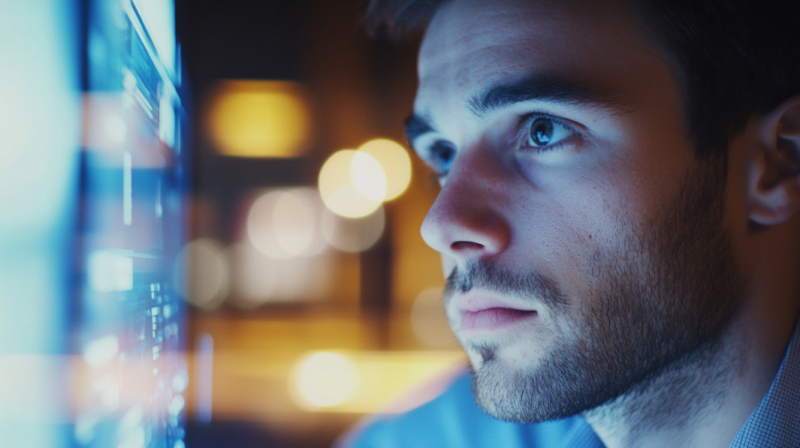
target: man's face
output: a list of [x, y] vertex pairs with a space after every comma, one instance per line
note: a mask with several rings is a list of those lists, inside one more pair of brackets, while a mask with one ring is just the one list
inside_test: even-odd
[[419, 58], [420, 85], [413, 118], [408, 121], [409, 136], [418, 153], [441, 175], [442, 188], [421, 229], [426, 242], [441, 253], [448, 282], [445, 305], [452, 328], [471, 359], [477, 400], [486, 411], [500, 418], [531, 422], [563, 417], [596, 407], [690, 358], [692, 354], [710, 346], [735, 313], [741, 285], [725, 223], [725, 167], [720, 161], [698, 162], [683, 119], [681, 93], [676, 78], [658, 49], [647, 41], [623, 3], [583, 1], [455, 0], [441, 7], [424, 38]]

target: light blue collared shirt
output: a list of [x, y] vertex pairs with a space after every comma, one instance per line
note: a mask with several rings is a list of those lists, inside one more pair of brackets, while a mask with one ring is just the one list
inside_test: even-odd
[[791, 447], [795, 448], [800, 447], [800, 329], [799, 319], [779, 370], [768, 392], [759, 405], [738, 433], [730, 447], [735, 448]]
[[[478, 408], [471, 391], [471, 380], [468, 373], [460, 376], [437, 398], [402, 415], [377, 417], [356, 435], [351, 435], [348, 440], [355, 440], [351, 448], [423, 448], [427, 447], [480, 448], [498, 447], [509, 448], [604, 448], [603, 443], [585, 420], [578, 416], [560, 420], [527, 425], [500, 421], [486, 415]], [[779, 370], [767, 394], [735, 437], [732, 448], [800, 448], [800, 340], [800, 331], [796, 327]]]

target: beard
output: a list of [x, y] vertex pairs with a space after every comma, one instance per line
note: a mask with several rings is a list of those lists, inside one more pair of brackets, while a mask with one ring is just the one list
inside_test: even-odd
[[[457, 292], [465, 292], [476, 287], [495, 292], [530, 298], [549, 311], [554, 328], [552, 342], [534, 367], [512, 368], [500, 357], [509, 340], [499, 340], [488, 343], [461, 341], [466, 351], [478, 357], [481, 362], [473, 364], [473, 391], [479, 405], [486, 413], [503, 420], [530, 423], [563, 418], [590, 410], [630, 393], [641, 393], [657, 378], [693, 363], [709, 365], [708, 357], [720, 350], [723, 333], [737, 315], [746, 285], [738, 269], [730, 235], [723, 223], [726, 163], [722, 161], [704, 161], [682, 179], [678, 194], [655, 218], [637, 225], [627, 222], [618, 223], [614, 239], [598, 245], [585, 264], [586, 297], [569, 298], [555, 282], [537, 272], [519, 272], [499, 266], [493, 261], [471, 261], [462, 272], [456, 268], [448, 278], [445, 293], [446, 303]], [[570, 303], [581, 306], [577, 316], [569, 316]], [[706, 377], [705, 384], [715, 379]]]

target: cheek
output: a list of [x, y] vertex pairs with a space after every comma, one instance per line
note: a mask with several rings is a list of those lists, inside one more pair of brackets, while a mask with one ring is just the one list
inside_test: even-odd
[[517, 239], [514, 250], [517, 257], [524, 257], [530, 268], [555, 281], [564, 294], [572, 300], [587, 296], [591, 281], [593, 256], [601, 248], [620, 238], [620, 217], [631, 212], [622, 206], [630, 203], [620, 196], [622, 190], [611, 185], [588, 178], [556, 193], [540, 194], [540, 200], [532, 201], [518, 216], [517, 221], [524, 223], [517, 228]]

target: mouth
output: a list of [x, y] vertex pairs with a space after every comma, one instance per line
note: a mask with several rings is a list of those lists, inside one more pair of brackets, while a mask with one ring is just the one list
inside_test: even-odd
[[469, 331], [494, 330], [499, 329], [524, 321], [535, 318], [538, 314], [536, 310], [524, 310], [511, 308], [497, 307], [491, 307], [474, 311], [462, 310], [462, 318], [460, 328], [463, 331]]

